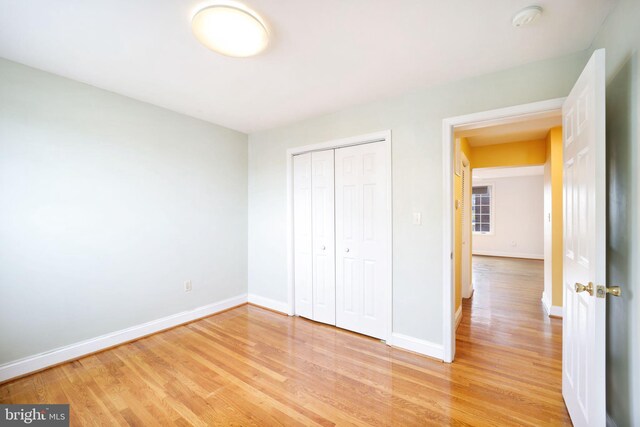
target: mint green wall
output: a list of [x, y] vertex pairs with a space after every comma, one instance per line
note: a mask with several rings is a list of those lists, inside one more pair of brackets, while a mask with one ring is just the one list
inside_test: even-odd
[[607, 58], [607, 142], [608, 217], [607, 280], [609, 284], [621, 285], [623, 292], [622, 298], [608, 298], [607, 307], [607, 410], [610, 424], [620, 426], [640, 426], [640, 195], [640, 149], [639, 107], [640, 87], [640, 71], [638, 52], [640, 45], [640, 0], [622, 0], [604, 24], [594, 42], [593, 49], [605, 47]]
[[[287, 284], [286, 231], [286, 152], [288, 148], [388, 129], [392, 130], [393, 184], [393, 331], [442, 345], [443, 181], [442, 160], [442, 120], [447, 117], [559, 97], [567, 95], [587, 60], [586, 52], [429, 88], [421, 89], [393, 98], [358, 106], [275, 129], [251, 134], [249, 138], [249, 225], [248, 268], [249, 292], [279, 301], [286, 301]], [[412, 212], [422, 212], [422, 226], [412, 225]]]
[[[0, 364], [246, 293], [247, 135], [2, 59], [0, 61]], [[193, 292], [184, 293], [183, 281], [192, 280]]]

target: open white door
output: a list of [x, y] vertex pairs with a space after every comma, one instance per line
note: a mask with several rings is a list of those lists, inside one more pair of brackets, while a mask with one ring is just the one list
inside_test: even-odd
[[605, 254], [606, 234], [605, 205], [605, 53], [602, 49], [594, 52], [563, 106], [564, 186], [564, 294], [562, 386], [564, 399], [573, 423], [577, 426], [604, 426], [606, 422], [605, 365], [605, 300], [607, 293], [604, 285], [606, 277]]

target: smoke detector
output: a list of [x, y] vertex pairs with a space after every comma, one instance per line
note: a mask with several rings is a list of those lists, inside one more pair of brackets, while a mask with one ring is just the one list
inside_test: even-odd
[[530, 6], [521, 10], [513, 17], [512, 22], [513, 27], [521, 27], [530, 24], [536, 20], [542, 14], [543, 10], [540, 6]]

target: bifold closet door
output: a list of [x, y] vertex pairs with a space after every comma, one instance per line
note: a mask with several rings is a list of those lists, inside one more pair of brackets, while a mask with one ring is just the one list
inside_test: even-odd
[[390, 238], [389, 234], [390, 208], [390, 193], [388, 183], [388, 142], [378, 142], [337, 149], [335, 151], [335, 194], [336, 216], [336, 326], [378, 338], [386, 338], [390, 327], [388, 309], [391, 299], [390, 266]]
[[312, 257], [312, 196], [311, 187], [312, 183], [311, 162], [311, 153], [293, 156], [293, 196], [294, 212], [293, 217], [294, 239], [294, 276], [295, 314], [309, 318], [313, 318]]
[[335, 325], [335, 262], [334, 193], [334, 154], [333, 149], [294, 156], [293, 160], [294, 176], [294, 267], [295, 313], [313, 320]]
[[335, 213], [334, 206], [334, 150], [312, 152], [312, 217], [313, 261], [312, 265], [313, 275], [313, 320], [335, 325], [335, 238], [334, 217]]

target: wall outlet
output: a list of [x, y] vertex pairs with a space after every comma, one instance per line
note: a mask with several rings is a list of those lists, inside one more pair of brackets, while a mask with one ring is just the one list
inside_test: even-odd
[[417, 212], [414, 212], [413, 215], [413, 224], [416, 225], [421, 225], [421, 213]]
[[192, 290], [192, 282], [189, 280], [184, 282], [184, 291], [187, 292], [191, 292]]

